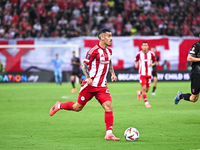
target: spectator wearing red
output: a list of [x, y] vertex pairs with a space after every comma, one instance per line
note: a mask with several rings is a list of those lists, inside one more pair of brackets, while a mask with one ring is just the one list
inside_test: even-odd
[[118, 14], [118, 15], [115, 20], [114, 22], [116, 31], [116, 34], [117, 36], [121, 36], [122, 35], [123, 25], [123, 19], [121, 14]]
[[19, 17], [16, 11], [14, 11], [12, 18], [12, 24], [15, 24], [13, 23], [18, 24], [19, 20]]

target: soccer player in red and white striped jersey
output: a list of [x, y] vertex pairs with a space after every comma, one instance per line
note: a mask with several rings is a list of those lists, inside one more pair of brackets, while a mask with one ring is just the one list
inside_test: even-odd
[[149, 89], [151, 82], [152, 70], [152, 66], [156, 65], [156, 58], [153, 52], [152, 52], [148, 50], [149, 46], [148, 47], [148, 42], [144, 41], [141, 46], [142, 50], [143, 51], [139, 51], [136, 55], [135, 63], [135, 67], [138, 68], [139, 66], [139, 71], [140, 79], [139, 79], [142, 89], [140, 92], [139, 90], [137, 91], [138, 97], [139, 102], [141, 100], [141, 96], [143, 97], [145, 104], [146, 107], [149, 108], [151, 107], [147, 99], [147, 93]]
[[112, 41], [112, 35], [110, 30], [106, 29], [101, 29], [98, 34], [98, 37], [100, 41], [99, 43], [88, 51], [84, 60], [82, 69], [84, 74], [86, 77], [82, 83], [78, 98], [76, 103], [69, 101], [65, 103], [61, 103], [60, 101], [57, 101], [55, 105], [50, 109], [49, 115], [52, 116], [59, 110], [62, 109], [75, 111], [79, 111], [83, 109], [83, 108], [89, 100], [91, 100], [95, 95], [95, 97], [105, 110], [105, 115], [106, 133], [105, 140], [110, 140], [117, 141], [121, 140], [115, 136], [112, 132], [113, 124], [113, 116], [112, 101], [110, 93], [107, 87], [107, 82], [106, 77], [109, 70], [111, 74], [111, 80], [113, 81], [117, 81], [117, 78], [115, 74], [111, 60], [112, 51], [109, 47], [108, 49], [107, 46], [110, 46]]

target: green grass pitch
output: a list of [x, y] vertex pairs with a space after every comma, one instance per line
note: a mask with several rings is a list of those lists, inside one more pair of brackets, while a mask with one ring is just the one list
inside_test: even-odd
[[[136, 92], [140, 87], [139, 82], [130, 82], [128, 83], [108, 83], [108, 87], [111, 93], [113, 102], [114, 124], [113, 131], [115, 135], [121, 139], [121, 141], [104, 141], [105, 134], [104, 111], [98, 102], [93, 98], [85, 107], [81, 112], [76, 112], [61, 110], [51, 117], [49, 115], [49, 110], [55, 103], [58, 100], [65, 102], [70, 100], [75, 102], [78, 95], [78, 91], [72, 95], [71, 91], [71, 83], [65, 83], [61, 86], [53, 83], [31, 84], [32, 83], [10, 84], [0, 84], [0, 149], [4, 150], [49, 150], [53, 149], [60, 150], [183, 150], [200, 149], [200, 102], [193, 103], [182, 100], [178, 105], [174, 105], [174, 99], [179, 89], [184, 93], [190, 92], [190, 82], [159, 82], [156, 91], [156, 96], [151, 95], [152, 86], [147, 96], [152, 108], [145, 108], [143, 100], [138, 102]], [[129, 142], [125, 140], [123, 136], [124, 132], [128, 127], [134, 127], [138, 129], [140, 134], [139, 140], [135, 142]], [[80, 88], [79, 83], [75, 87]]]

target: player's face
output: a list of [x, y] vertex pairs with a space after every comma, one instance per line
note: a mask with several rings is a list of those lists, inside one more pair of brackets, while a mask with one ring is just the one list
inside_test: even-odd
[[152, 47], [151, 50], [154, 54], [156, 51], [156, 49]]
[[106, 32], [104, 35], [104, 36], [103, 40], [106, 45], [110, 46], [112, 43], [112, 36], [111, 32]]
[[141, 47], [143, 52], [146, 53], [147, 52], [149, 47], [148, 44], [149, 43], [143, 43]]
[[73, 57], [75, 57], [75, 52], [72, 53]]

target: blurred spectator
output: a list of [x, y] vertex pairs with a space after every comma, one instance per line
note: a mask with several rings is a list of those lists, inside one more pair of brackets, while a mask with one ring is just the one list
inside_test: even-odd
[[54, 4], [51, 9], [52, 9], [53, 12], [58, 13], [60, 9], [60, 8], [57, 3], [54, 3]]
[[0, 25], [0, 38], [4, 37], [5, 30], [4, 29], [2, 25]]
[[4, 67], [1, 61], [1, 58], [0, 60], [0, 72], [4, 72]]
[[162, 70], [169, 70], [169, 64], [166, 59], [165, 61], [164, 59], [164, 62], [162, 66]]
[[37, 31], [41, 31], [42, 29], [41, 24], [38, 22], [36, 22], [33, 26], [33, 28]]

